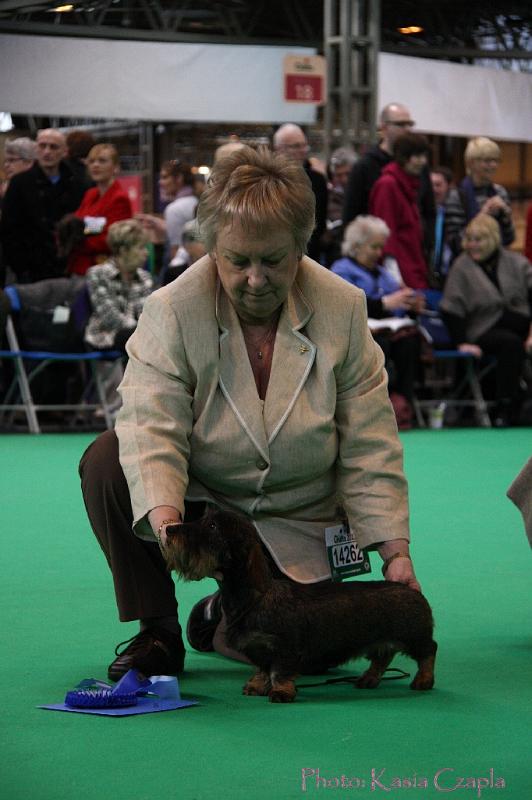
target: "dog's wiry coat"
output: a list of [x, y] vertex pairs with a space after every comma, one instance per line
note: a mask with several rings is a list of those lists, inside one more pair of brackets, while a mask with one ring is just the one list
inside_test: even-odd
[[437, 646], [432, 637], [433, 621], [430, 606], [422, 594], [402, 584], [384, 581], [309, 584], [305, 585], [273, 576], [254, 526], [242, 516], [223, 511], [210, 511], [201, 520], [168, 528], [167, 564], [186, 580], [214, 577], [219, 578], [223, 610], [227, 619], [226, 642], [231, 648], [246, 655], [258, 670], [244, 687], [244, 694], [266, 695], [274, 702], [290, 702], [296, 697], [294, 678], [301, 673], [319, 672], [360, 656], [366, 656], [372, 663], [358, 681], [360, 687], [375, 688], [396, 652], [402, 651], [418, 663], [418, 671], [411, 685], [413, 689], [423, 690], [432, 688], [434, 681], [434, 663]]

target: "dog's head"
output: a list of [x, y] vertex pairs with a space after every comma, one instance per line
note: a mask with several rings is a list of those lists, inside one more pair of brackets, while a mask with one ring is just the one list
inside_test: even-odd
[[235, 572], [246, 568], [250, 559], [250, 554], [260, 546], [257, 533], [252, 523], [240, 515], [226, 511], [209, 509], [203, 517], [196, 521], [167, 527], [166, 531], [168, 544], [164, 552], [168, 567], [186, 580], [200, 580], [205, 577], [213, 577], [221, 581], [230, 572]]

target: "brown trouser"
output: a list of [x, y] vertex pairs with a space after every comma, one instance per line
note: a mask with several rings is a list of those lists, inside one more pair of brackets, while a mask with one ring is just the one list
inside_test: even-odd
[[[119, 462], [117, 437], [114, 431], [107, 431], [99, 436], [89, 447], [82, 457], [79, 469], [83, 496], [91, 527], [106, 557], [112, 573], [120, 621], [126, 621], [178, 615], [174, 583], [166, 567], [157, 544], [139, 539], [132, 531], [133, 517], [129, 492], [123, 472]], [[188, 519], [195, 514], [186, 513]]]

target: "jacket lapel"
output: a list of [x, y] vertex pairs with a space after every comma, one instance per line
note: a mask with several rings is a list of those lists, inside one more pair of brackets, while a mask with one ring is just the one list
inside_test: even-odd
[[219, 385], [226, 399], [243, 428], [263, 457], [268, 461], [268, 446], [262, 412], [262, 405], [256, 389], [254, 378], [237, 315], [231, 303], [218, 281], [217, 290], [216, 313], [220, 330], [220, 340]]
[[315, 359], [316, 346], [300, 331], [312, 315], [312, 308], [305, 299], [296, 281], [293, 286], [285, 304], [280, 318], [276, 337], [270, 377], [264, 405], [264, 423], [270, 446], [288, 416], [304, 385]]

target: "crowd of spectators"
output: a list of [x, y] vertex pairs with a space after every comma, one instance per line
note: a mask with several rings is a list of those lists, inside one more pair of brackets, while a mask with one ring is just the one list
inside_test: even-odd
[[[465, 178], [457, 180], [448, 166], [432, 165], [429, 141], [414, 130], [415, 124], [406, 105], [392, 102], [379, 115], [379, 140], [360, 155], [346, 146], [334, 150], [327, 165], [311, 152], [305, 131], [293, 123], [282, 124], [272, 136], [272, 149], [283, 152], [302, 166], [310, 181], [316, 202], [316, 222], [307, 255], [366, 292], [371, 331], [385, 353], [392, 394], [412, 405], [415, 385], [421, 374], [418, 320], [428, 302], [434, 313], [441, 299], [451, 344], [480, 359], [488, 354], [508, 363], [499, 341], [508, 335], [491, 332], [521, 315], [517, 332], [521, 350], [510, 359], [516, 368], [499, 371], [492, 399], [497, 403], [496, 419], [508, 424], [518, 419], [517, 407], [523, 364], [532, 343], [524, 318], [530, 323], [532, 290], [532, 204], [528, 210], [525, 257], [517, 260], [506, 250], [516, 237], [508, 191], [494, 180], [500, 160], [499, 145], [484, 136], [470, 139], [464, 153]], [[146, 295], [155, 288], [174, 279], [205, 253], [195, 218], [202, 181], [196, 167], [178, 159], [163, 162], [157, 176], [161, 214], [137, 214], [128, 238], [142, 232], [131, 272], [127, 255], [116, 250], [117, 223], [133, 220], [131, 199], [120, 181], [120, 156], [114, 144], [98, 142], [86, 131], [39, 130], [35, 142], [26, 137], [5, 141], [0, 191], [0, 324], [11, 308], [2, 286], [22, 286], [67, 276], [83, 277], [93, 312], [86, 331], [86, 346], [121, 347], [125, 344], [124, 331], [132, 331]], [[475, 269], [480, 269], [494, 304], [478, 331], [474, 316], [478, 314]], [[236, 136], [213, 152], [213, 162], [243, 146]], [[479, 256], [472, 243], [489, 229], [491, 250]], [[514, 284], [521, 275], [519, 297], [507, 286], [510, 262]], [[105, 331], [105, 319], [113, 319], [113, 326]], [[131, 294], [136, 309], [131, 317]]]

